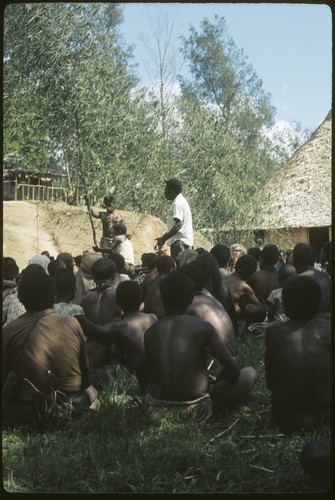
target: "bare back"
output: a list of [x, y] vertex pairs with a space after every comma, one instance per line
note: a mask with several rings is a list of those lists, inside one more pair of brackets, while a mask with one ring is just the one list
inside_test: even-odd
[[236, 340], [233, 325], [230, 317], [222, 305], [218, 300], [211, 296], [202, 294], [195, 295], [191, 304], [188, 308], [187, 313], [198, 318], [209, 322], [214, 327], [227, 348], [233, 355], [236, 351]]
[[143, 311], [146, 313], [150, 313], [154, 314], [158, 319], [162, 318], [165, 314], [165, 309], [162, 301], [161, 294], [159, 289], [159, 285], [162, 280], [166, 275], [159, 275], [150, 282], [147, 287], [144, 297], [144, 307]]
[[248, 278], [247, 282], [253, 290], [257, 298], [265, 302], [269, 296], [272, 290], [280, 287], [278, 280], [278, 271], [270, 271], [265, 269], [261, 269], [263, 270], [256, 271]]
[[228, 370], [237, 377], [239, 373], [239, 368], [216, 331], [211, 324], [188, 314], [165, 316], [147, 329], [144, 335], [146, 363], [149, 374], [149, 391], [154, 398], [175, 401], [187, 401], [196, 399], [207, 393], [209, 388], [209, 378], [205, 363], [205, 354], [207, 347], [215, 357], [226, 366]]
[[135, 312], [128, 315], [115, 326], [111, 329], [115, 335], [116, 351], [121, 363], [131, 372], [138, 366], [142, 366], [145, 362], [144, 337], [144, 333], [147, 328], [157, 321], [157, 317], [152, 314], [147, 314], [140, 312]]
[[249, 304], [253, 304], [258, 305], [259, 301], [256, 296], [251, 286], [234, 274], [233, 274], [228, 277], [225, 280], [233, 299], [236, 313], [238, 319], [242, 317], [244, 307]]
[[83, 298], [81, 304], [84, 310], [85, 315], [89, 320], [98, 325], [103, 325], [112, 321], [114, 318], [121, 317], [121, 310], [116, 303], [116, 291], [114, 287], [111, 287], [106, 289], [101, 293], [95, 290], [87, 293]]
[[297, 325], [291, 321], [275, 324], [267, 329], [265, 339], [266, 344], [265, 363], [266, 377], [268, 386], [272, 392], [272, 405], [278, 410], [290, 413], [311, 413], [331, 408], [331, 322], [327, 320], [314, 318], [305, 325]]

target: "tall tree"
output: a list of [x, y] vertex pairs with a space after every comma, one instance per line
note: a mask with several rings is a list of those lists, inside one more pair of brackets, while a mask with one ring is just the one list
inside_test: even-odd
[[275, 109], [270, 103], [270, 95], [264, 91], [261, 80], [257, 76], [242, 49], [237, 48], [234, 41], [228, 34], [224, 18], [215, 17], [215, 22], [211, 23], [205, 18], [201, 23], [201, 32], [190, 26], [189, 37], [182, 37], [183, 43], [182, 52], [190, 72], [190, 78], [179, 78], [184, 94], [210, 106], [214, 106], [222, 121], [240, 132], [240, 137], [247, 142], [254, 142], [257, 132], [263, 125], [270, 126], [273, 122]]
[[[24, 134], [25, 129], [33, 123], [33, 130], [39, 129], [39, 140], [49, 141], [70, 170], [70, 177], [78, 187], [79, 178], [90, 180], [95, 166], [101, 166], [108, 156], [110, 166], [122, 146], [123, 129], [131, 102], [131, 92], [136, 81], [128, 62], [130, 54], [120, 43], [109, 4], [14, 4], [9, 7], [5, 17], [5, 58], [4, 93], [5, 111], [4, 116], [5, 128], [8, 132], [6, 144], [6, 153], [11, 154], [15, 137], [14, 127], [10, 125], [15, 122], [19, 125], [18, 130], [22, 130], [17, 148], [19, 155], [33, 138]], [[25, 102], [24, 113], [19, 114], [18, 103]], [[15, 75], [19, 81], [15, 85]]]

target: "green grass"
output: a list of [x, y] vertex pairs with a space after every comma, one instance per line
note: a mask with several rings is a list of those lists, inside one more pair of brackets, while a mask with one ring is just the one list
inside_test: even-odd
[[258, 381], [248, 400], [242, 406], [223, 417], [214, 419], [203, 427], [192, 424], [172, 423], [166, 420], [151, 424], [144, 411], [136, 380], [121, 370], [116, 380], [107, 386], [101, 396], [101, 406], [98, 412], [87, 414], [79, 420], [75, 420], [64, 429], [41, 433], [22, 427], [17, 430], [3, 430], [3, 484], [6, 491], [16, 493], [42, 493], [46, 492], [69, 493], [79, 492], [94, 493], [254, 493], [285, 493], [322, 491], [322, 486], [309, 479], [299, 466], [299, 454], [306, 441], [330, 436], [326, 429], [303, 434], [283, 435], [270, 424], [269, 393], [266, 388], [264, 376], [264, 339], [248, 338], [239, 343], [238, 360], [242, 366], [251, 365], [258, 370]]

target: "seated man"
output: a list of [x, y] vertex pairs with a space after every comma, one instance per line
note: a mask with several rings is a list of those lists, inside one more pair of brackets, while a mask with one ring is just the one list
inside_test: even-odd
[[151, 281], [148, 285], [144, 297], [144, 301], [143, 312], [155, 314], [158, 319], [165, 315], [165, 309], [162, 301], [159, 287], [160, 283], [165, 276], [171, 272], [175, 270], [176, 265], [174, 260], [171, 256], [163, 255], [158, 257], [156, 265], [158, 276]]
[[[6, 422], [16, 425], [25, 424], [38, 425], [49, 416], [44, 405], [39, 405], [42, 396], [54, 395], [60, 392], [71, 403], [77, 414], [81, 414], [84, 410], [89, 408], [94, 409], [98, 403], [96, 390], [90, 383], [88, 362], [85, 337], [77, 320], [70, 316], [57, 313], [52, 309], [55, 297], [55, 283], [53, 278], [44, 272], [27, 270], [22, 273], [22, 277], [18, 285], [18, 297], [26, 309], [26, 313], [14, 320], [3, 328], [3, 417]], [[18, 383], [11, 385], [17, 373]]]
[[259, 262], [260, 270], [254, 272], [246, 281], [250, 285], [259, 301], [265, 305], [268, 298], [272, 290], [279, 287], [278, 276], [278, 272], [275, 268], [275, 265], [278, 260], [279, 254], [278, 246], [272, 244], [268, 244], [262, 249]]
[[321, 303], [321, 290], [319, 284], [307, 276], [294, 275], [287, 280], [283, 287], [282, 296], [284, 311], [290, 321], [274, 323], [267, 328], [265, 335], [265, 370], [267, 385], [271, 392], [272, 412], [274, 422], [284, 433], [304, 429], [311, 429], [330, 424], [331, 396], [331, 321], [316, 317]]
[[248, 325], [251, 323], [259, 322], [264, 320], [266, 316], [266, 307], [260, 303], [251, 287], [245, 282], [257, 269], [257, 262], [255, 258], [250, 255], [243, 255], [235, 262], [235, 269], [230, 276], [225, 277], [225, 282], [228, 287], [233, 299], [237, 318], [239, 325], [239, 333], [244, 332]]
[[[182, 273], [175, 271], [164, 278], [160, 284], [160, 291], [167, 314], [148, 328], [144, 334], [145, 353], [149, 379], [148, 392], [145, 399], [145, 406], [150, 416], [156, 420], [166, 416], [175, 419], [181, 419], [193, 417], [198, 421], [203, 421], [210, 417], [212, 412], [221, 413], [241, 402], [248, 395], [256, 380], [256, 370], [251, 367], [241, 369], [224, 344], [223, 340], [211, 324], [187, 313], [187, 308], [192, 302], [194, 294], [194, 286], [192, 281]], [[224, 367], [210, 393], [210, 379], [205, 363], [207, 349]]]
[[101, 258], [94, 262], [91, 269], [93, 279], [96, 284], [96, 287], [88, 292], [83, 298], [81, 302], [81, 305], [87, 318], [94, 323], [98, 325], [103, 325], [113, 320], [115, 318], [121, 318], [121, 310], [116, 303], [116, 290], [113, 286], [113, 282], [116, 271], [116, 266], [114, 262], [107, 258]]
[[209, 322], [216, 330], [227, 348], [233, 355], [236, 354], [236, 340], [232, 322], [228, 314], [221, 303], [213, 296], [202, 292], [203, 291], [208, 280], [208, 272], [206, 273], [204, 267], [191, 262], [191, 263], [180, 267], [179, 271], [183, 273], [193, 281], [195, 289], [193, 300], [189, 307], [187, 309], [187, 313]]
[[267, 300], [268, 306], [268, 322], [281, 321], [281, 322], [289, 320], [288, 319], [284, 312], [282, 300], [282, 289], [285, 283], [289, 277], [296, 274], [296, 269], [292, 264], [286, 263], [281, 266], [278, 272], [278, 279], [280, 287], [273, 290], [270, 294]]
[[121, 254], [124, 258], [125, 261], [124, 270], [125, 273], [132, 277], [135, 271], [135, 262], [133, 245], [127, 235], [127, 228], [123, 223], [118, 223], [114, 225], [114, 236], [111, 243], [109, 247], [104, 249], [97, 247], [93, 247], [94, 250], [103, 252], [103, 254], [107, 256], [112, 253]]
[[315, 254], [312, 246], [304, 243], [298, 243], [293, 250], [293, 264], [298, 274], [311, 277], [311, 278], [321, 285], [322, 297], [320, 309], [320, 313], [327, 317], [327, 313], [331, 313], [331, 276], [326, 272], [317, 270], [314, 268], [315, 260]]
[[151, 281], [158, 276], [158, 272], [156, 267], [157, 263], [158, 255], [155, 253], [144, 253], [141, 260], [143, 265], [141, 269], [142, 276], [141, 277], [140, 288], [141, 292], [142, 302], [144, 299], [145, 293], [148, 286]]
[[210, 251], [211, 254], [215, 256], [218, 262], [219, 267], [219, 271], [222, 279], [224, 279], [232, 273], [232, 271], [229, 271], [228, 268], [230, 262], [231, 256], [231, 252], [229, 247], [225, 245], [219, 244], [215, 244]]
[[19, 268], [14, 258], [8, 257], [3, 257], [3, 294], [2, 323], [3, 325], [15, 319], [24, 313], [25, 309], [19, 300], [17, 294], [17, 284], [19, 280], [20, 276]]
[[[100, 335], [100, 339], [111, 343], [115, 342], [115, 352], [117, 361], [129, 370], [129, 372], [136, 375], [142, 392], [145, 392], [147, 385], [147, 378], [145, 366], [144, 337], [144, 331], [155, 322], [157, 321], [157, 317], [153, 314], [147, 314], [139, 311], [141, 300], [141, 294], [139, 285], [134, 280], [131, 280], [120, 283], [116, 291], [116, 302], [123, 312], [123, 318], [118, 322], [104, 325], [104, 329], [109, 328], [109, 332]], [[94, 338], [98, 338], [96, 333]]]

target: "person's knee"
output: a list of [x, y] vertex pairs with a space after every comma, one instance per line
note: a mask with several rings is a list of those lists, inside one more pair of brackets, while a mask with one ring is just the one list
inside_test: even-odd
[[316, 440], [307, 443], [303, 448], [299, 457], [299, 461], [301, 466], [305, 471], [309, 473], [314, 477], [324, 480], [329, 480], [331, 471], [331, 440]]
[[251, 366], [247, 367], [245, 367], [241, 369], [240, 377], [241, 385], [246, 388], [245, 389], [249, 391], [255, 384], [257, 380], [257, 372], [255, 368]]

